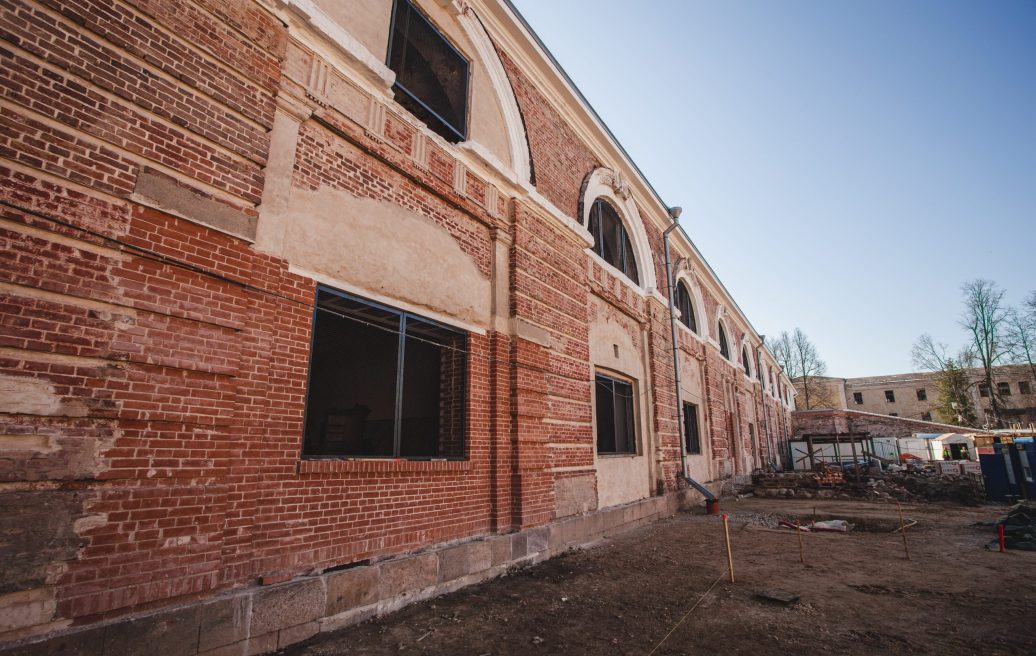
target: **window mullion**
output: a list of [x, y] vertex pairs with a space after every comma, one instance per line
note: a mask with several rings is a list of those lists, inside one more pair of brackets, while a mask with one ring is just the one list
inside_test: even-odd
[[406, 315], [400, 313], [399, 322], [399, 335], [397, 361], [396, 392], [395, 397], [393, 429], [393, 457], [400, 457], [401, 450], [402, 414], [402, 401], [405, 359]]

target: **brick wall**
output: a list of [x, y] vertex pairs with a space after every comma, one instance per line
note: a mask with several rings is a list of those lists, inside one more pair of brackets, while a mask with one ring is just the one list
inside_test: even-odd
[[956, 426], [864, 412], [839, 410], [811, 410], [792, 412], [793, 433], [796, 439], [807, 434], [826, 434], [854, 432], [866, 432], [875, 437], [910, 437], [916, 433], [949, 433], [966, 430], [970, 433], [975, 429], [963, 429]]
[[[0, 640], [205, 597], [266, 578], [299, 576], [473, 537], [539, 527], [575, 510], [561, 510], [557, 492], [577, 478], [596, 499], [589, 315], [592, 298], [604, 300], [638, 342], [645, 330], [646, 424], [650, 427], [653, 494], [677, 490], [680, 454], [667, 309], [594, 261], [579, 238], [526, 197], [505, 197], [503, 183], [469, 169], [450, 146], [427, 136], [396, 106], [369, 99], [337, 105], [306, 90], [298, 64], [317, 56], [289, 37], [282, 22], [247, 0], [17, 0], [0, 6], [0, 263], [0, 526], [25, 526], [28, 537], [0, 550], [5, 562], [18, 562], [0, 582], [0, 608], [16, 593], [32, 590], [46, 599], [25, 622], [0, 635]], [[401, 208], [446, 232], [481, 276], [507, 291], [498, 323], [469, 335], [465, 408], [466, 459], [461, 461], [311, 460], [300, 458], [317, 279], [253, 245], [264, 196], [267, 166], [277, 158], [290, 157], [290, 188], [310, 192], [328, 190]], [[538, 192], [575, 220], [583, 181], [601, 163], [510, 58], [500, 53], [526, 124]], [[683, 347], [704, 360], [708, 434], [719, 477], [740, 472], [730, 454], [748, 452], [747, 411], [758, 391], [710, 345], [691, 340]], [[300, 123], [291, 152], [272, 151], [271, 130], [288, 107]], [[659, 281], [663, 279], [660, 232], [646, 225]], [[707, 296], [702, 326], [714, 326], [717, 301]], [[361, 98], [342, 78], [331, 91]]]

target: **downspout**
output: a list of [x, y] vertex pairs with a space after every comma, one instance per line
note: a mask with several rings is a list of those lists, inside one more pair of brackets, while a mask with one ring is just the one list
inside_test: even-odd
[[677, 318], [675, 312], [674, 282], [671, 261], [669, 239], [670, 232], [678, 227], [678, 219], [683, 209], [679, 207], [671, 207], [668, 213], [673, 222], [663, 233], [665, 265], [667, 278], [668, 296], [668, 307], [669, 305], [674, 376], [678, 440], [681, 447], [681, 462], [682, 478], [690, 485], [705, 496], [706, 500], [716, 500], [715, 495], [704, 485], [689, 476], [687, 468], [687, 459], [686, 445], [683, 433], [684, 423], [683, 407], [681, 395], [681, 373], [677, 324]]
[[[761, 369], [763, 361], [762, 352], [763, 345], [760, 345], [757, 349], [756, 367], [757, 369], [757, 378], [760, 382], [760, 397], [765, 426], [768, 450], [768, 459], [771, 469], [775, 469], [774, 461], [775, 447], [779, 445], [779, 441], [773, 438], [768, 410], [766, 406], [765, 377]], [[759, 336], [764, 344], [765, 342], [765, 335]]]

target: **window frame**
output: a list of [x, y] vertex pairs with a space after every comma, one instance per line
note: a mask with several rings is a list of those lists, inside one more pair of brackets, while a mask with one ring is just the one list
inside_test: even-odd
[[718, 337], [717, 341], [720, 355], [727, 361], [731, 361], [730, 357], [729, 338], [721, 320], [717, 321], [718, 333]]
[[[381, 460], [404, 461], [467, 461], [470, 457], [469, 413], [470, 407], [470, 333], [461, 329], [409, 311], [394, 307], [322, 284], [317, 284], [314, 300], [307, 370], [300, 456], [301, 460]], [[398, 334], [395, 393], [393, 413], [393, 455], [333, 454], [322, 454], [306, 453], [307, 443], [307, 429], [311, 407], [310, 393], [313, 383], [313, 359], [317, 337], [317, 321], [320, 310], [319, 301], [321, 291], [326, 293], [388, 313], [398, 315], [400, 323]], [[402, 411], [404, 402], [402, 393], [405, 371], [406, 320], [411, 317], [419, 322], [454, 333], [463, 338], [465, 349], [456, 349], [463, 353], [463, 375], [460, 425], [458, 429], [462, 441], [461, 456], [413, 456], [401, 455], [402, 437]], [[438, 345], [442, 348], [453, 348], [448, 346]]]
[[[697, 405], [686, 401], [682, 401], [683, 421], [683, 425], [682, 429], [683, 435], [685, 454], [689, 456], [698, 456], [703, 455], [701, 435], [701, 422]], [[694, 420], [695, 438], [697, 443], [696, 450], [692, 450], [690, 440], [690, 434], [688, 430], [690, 424], [689, 419], [688, 408], [693, 408]]]
[[[694, 309], [695, 303], [695, 299], [689, 287], [683, 279], [676, 282], [674, 305], [680, 312], [679, 323], [687, 328], [696, 335], [698, 335], [697, 320], [697, 316]], [[687, 307], [687, 312], [684, 311], [684, 303]]]
[[917, 388], [916, 391], [917, 401], [927, 402], [927, 392], [926, 388]]
[[[600, 457], [628, 457], [641, 455], [639, 446], [639, 433], [638, 426], [639, 416], [636, 381], [606, 370], [594, 370], [594, 395], [593, 402], [594, 424], [594, 438], [595, 456]], [[626, 439], [626, 446], [633, 450], [618, 450], [618, 433], [612, 436], [615, 447], [615, 451], [601, 451], [599, 431], [601, 430], [600, 409], [597, 399], [597, 387], [601, 382], [600, 378], [612, 383], [612, 406], [613, 410], [612, 426], [616, 427], [615, 414], [615, 399], [617, 395], [615, 389], [614, 383], [628, 386], [630, 390], [628, 411], [629, 421], [629, 428], [632, 434]]]
[[[469, 132], [471, 101], [472, 60], [453, 44], [443, 31], [411, 0], [393, 0], [389, 28], [389, 37], [385, 65], [396, 74], [392, 87], [393, 91], [398, 89], [437, 120], [438, 124], [457, 137], [456, 144], [469, 139]], [[430, 107], [412, 91], [399, 81], [399, 73], [391, 67], [395, 37], [395, 29], [400, 5], [405, 3], [409, 8], [409, 16], [415, 15], [427, 25], [454, 54], [464, 62], [465, 71], [463, 125], [455, 126]], [[453, 143], [452, 139], [440, 133], [436, 128], [408, 110], [409, 113], [447, 141]]]
[[1002, 397], [1007, 396], [1011, 396], [1012, 393], [1009, 381], [999, 381], [996, 383], [997, 387], [997, 391], [998, 395]]
[[896, 403], [895, 390], [884, 390], [885, 402], [889, 404]]
[[[630, 230], [621, 211], [604, 196], [598, 196], [593, 201], [589, 212], [587, 228], [594, 240], [591, 250], [604, 262], [624, 275], [631, 283], [639, 288], [641, 277], [633, 241], [630, 237]], [[618, 241], [616, 251], [620, 260], [618, 264], [608, 261], [603, 252], [603, 240], [599, 237], [603, 229], [602, 222], [602, 211], [597, 208], [607, 205], [615, 215]], [[632, 270], [629, 265], [628, 257], [632, 257]]]
[[1030, 382], [1026, 380], [1021, 380], [1023, 381], [1019, 381], [1019, 395], [1032, 395], [1032, 387]]
[[853, 392], [853, 401], [855, 405], [861, 405], [864, 403], [863, 396], [863, 392]]

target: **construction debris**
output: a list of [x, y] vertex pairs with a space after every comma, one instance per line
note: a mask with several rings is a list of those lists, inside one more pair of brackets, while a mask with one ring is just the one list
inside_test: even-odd
[[804, 499], [842, 499], [861, 498], [873, 501], [947, 501], [976, 506], [986, 500], [982, 476], [964, 474], [958, 475], [940, 474], [925, 468], [911, 468], [906, 470], [882, 472], [873, 466], [864, 474], [844, 474], [840, 468], [819, 463], [814, 471], [802, 472], [759, 472], [753, 475], [752, 493], [760, 497], [778, 497]]
[[[1029, 502], [1021, 502], [1012, 507], [1006, 516], [996, 524], [1003, 526], [1004, 547], [1008, 549], [1016, 549], [1030, 551], [1036, 551], [1036, 505]], [[991, 542], [990, 549], [998, 548], [999, 538]]]

